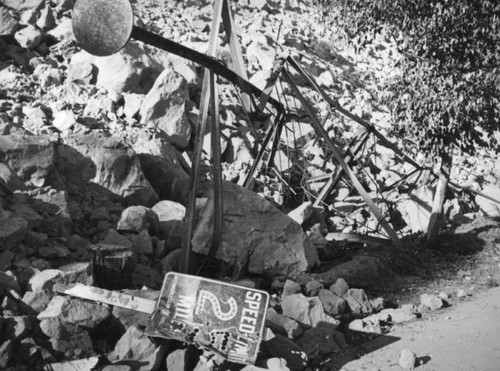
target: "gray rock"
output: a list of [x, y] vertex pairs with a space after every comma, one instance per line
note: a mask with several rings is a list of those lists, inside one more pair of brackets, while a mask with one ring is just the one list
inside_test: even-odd
[[108, 358], [118, 360], [125, 364], [129, 361], [134, 361], [129, 364], [135, 364], [134, 370], [139, 371], [152, 371], [156, 370], [160, 367], [165, 355], [167, 349], [165, 343], [157, 346], [153, 343], [154, 342], [135, 326], [131, 326], [120, 339], [116, 345], [115, 348]]
[[[217, 252], [217, 257], [225, 261], [242, 267], [248, 265], [248, 271], [252, 273], [272, 275], [300, 273], [308, 270], [318, 263], [317, 253], [300, 226], [287, 216], [280, 212], [272, 203], [244, 188], [228, 182], [224, 182], [223, 203], [224, 213], [222, 242]], [[192, 243], [194, 252], [207, 254], [213, 224], [213, 195], [212, 193], [193, 236]], [[270, 251], [269, 246], [274, 246]]]
[[55, 138], [47, 135], [37, 135], [18, 137], [8, 136], [0, 136], [0, 155], [4, 158], [6, 163], [14, 170], [22, 181], [30, 183], [36, 187], [42, 187], [47, 185], [58, 176], [54, 165], [55, 161], [55, 157], [54, 142]]
[[296, 283], [296, 282], [289, 279], [288, 278], [285, 282], [282, 293], [281, 298], [282, 300], [286, 297], [290, 295], [299, 293], [301, 292], [301, 288], [300, 284]]
[[134, 42], [128, 42], [121, 51], [110, 56], [102, 57], [93, 56], [83, 51], [73, 54], [70, 65], [83, 62], [87, 62], [96, 66], [97, 72], [97, 77], [96, 84], [104, 88], [109, 91], [114, 91], [118, 93], [128, 92], [132, 92], [145, 94], [150, 90], [159, 74], [165, 67], [145, 52], [144, 47]]
[[44, 334], [50, 338], [50, 342], [54, 350], [64, 353], [66, 357], [75, 357], [73, 356], [83, 357], [90, 355], [93, 351], [92, 341], [88, 332], [84, 329], [78, 326], [61, 322], [59, 318], [42, 319], [40, 323], [40, 328]]
[[188, 97], [186, 80], [181, 75], [167, 67], [160, 75], [142, 103], [139, 114], [141, 118], [141, 122], [148, 127], [158, 129], [167, 135], [169, 142], [182, 149], [186, 148], [189, 142], [191, 131], [191, 127], [186, 117], [185, 110], [185, 102]]
[[136, 235], [131, 235], [130, 238], [132, 241], [132, 249], [134, 253], [139, 254], [147, 254], [151, 255], [153, 252], [153, 245], [150, 234], [147, 230], [143, 230]]
[[12, 16], [7, 8], [0, 6], [0, 36], [14, 35], [18, 28], [19, 28], [19, 24], [17, 20]]
[[373, 309], [371, 304], [364, 290], [360, 289], [349, 289], [343, 298], [347, 301], [347, 303], [353, 314], [358, 315], [368, 315], [372, 313]]
[[57, 150], [59, 154], [58, 166], [70, 183], [77, 184], [85, 184], [90, 181], [103, 187], [114, 194], [124, 198], [126, 203], [130, 205], [140, 205], [153, 206], [158, 200], [157, 195], [144, 175], [138, 156], [132, 149], [117, 139], [111, 138], [102, 133], [92, 131], [85, 134], [78, 133], [68, 137], [65, 144], [58, 146]]
[[323, 305], [324, 311], [331, 316], [335, 316], [343, 314], [347, 309], [348, 305], [346, 300], [338, 296], [329, 290], [323, 289], [319, 291], [318, 296]]
[[407, 349], [403, 349], [400, 354], [399, 363], [399, 365], [403, 368], [408, 370], [412, 370], [415, 368], [416, 364], [416, 354], [411, 351], [411, 350]]
[[3, 323], [2, 328], [2, 333], [10, 339], [16, 342], [19, 342], [29, 336], [35, 327], [36, 320], [35, 317], [29, 316], [12, 316], [10, 317], [6, 316]]
[[437, 295], [426, 294], [422, 294], [420, 297], [420, 304], [429, 308], [431, 311], [434, 310], [442, 308], [444, 305], [443, 300], [436, 296]]
[[24, 219], [19, 217], [15, 217], [5, 218], [0, 213], [0, 250], [6, 249], [10, 250], [16, 248], [24, 238], [28, 230], [28, 222]]
[[92, 329], [101, 323], [109, 317], [111, 312], [110, 309], [95, 302], [71, 298], [72, 297], [54, 296], [46, 309], [36, 317], [40, 320], [58, 318], [62, 323], [66, 323]]
[[377, 312], [378, 312], [384, 309], [386, 304], [385, 301], [385, 299], [381, 297], [377, 297], [379, 298], [371, 299], [370, 302], [374, 311]]
[[130, 206], [123, 211], [117, 224], [117, 230], [140, 232], [144, 230], [148, 231], [153, 235], [157, 235], [159, 228], [159, 219], [156, 213], [149, 208], [144, 206]]
[[267, 310], [266, 319], [266, 327], [270, 328], [274, 332], [282, 335], [294, 340], [298, 338], [302, 335], [302, 329], [299, 323], [293, 319], [289, 317], [279, 314], [272, 308]]
[[48, 305], [51, 300], [52, 296], [53, 295], [49, 295], [42, 291], [37, 291], [35, 292], [31, 291], [27, 291], [24, 295], [22, 299], [23, 303], [24, 303], [35, 312], [38, 313], [42, 312]]
[[40, 12], [39, 16], [36, 23], [39, 29], [44, 30], [48, 30], [53, 28], [56, 26], [55, 15], [54, 17], [54, 12], [50, 6], [46, 5]]
[[306, 354], [309, 360], [317, 360], [333, 353], [337, 353], [348, 348], [343, 335], [341, 332], [336, 331], [335, 327], [325, 326], [317, 326], [319, 327], [312, 328], [305, 331], [301, 338], [296, 341], [296, 342]]
[[288, 215], [290, 217], [296, 222], [301, 225], [302, 225], [307, 221], [313, 216], [315, 211], [313, 207], [311, 202], [304, 202], [304, 203], [295, 209], [289, 212]]
[[129, 93], [124, 93], [123, 95], [124, 101], [123, 112], [127, 118], [131, 119], [135, 118], [139, 113], [141, 107], [145, 97], [143, 94]]
[[11, 193], [17, 190], [23, 190], [26, 188], [23, 182], [18, 176], [13, 169], [6, 164], [2, 162], [0, 165], [0, 187]]
[[303, 324], [314, 327], [318, 325], [321, 322], [325, 322], [335, 327], [340, 323], [338, 321], [324, 313], [323, 305], [318, 297], [308, 298], [301, 294], [293, 294], [283, 299], [282, 303], [283, 315], [290, 317]]
[[45, 1], [46, 0], [1, 0], [0, 3], [1, 4], [8, 8], [13, 9], [17, 11], [27, 10], [28, 9], [38, 9], [42, 7]]
[[43, 291], [51, 291], [58, 279], [62, 277], [63, 273], [61, 270], [55, 269], [49, 269], [36, 273], [30, 278], [29, 282], [29, 286], [30, 290], [34, 292]]
[[71, 81], [79, 82], [89, 84], [95, 82], [95, 67], [91, 63], [87, 62], [81, 62], [79, 63], [75, 63], [70, 65], [68, 71], [68, 76], [67, 78]]
[[330, 286], [329, 290], [333, 292], [335, 294], [340, 297], [342, 297], [346, 294], [349, 289], [349, 287], [346, 281], [342, 278], [338, 278], [335, 282], [335, 283]]
[[276, 334], [271, 339], [264, 341], [265, 347], [269, 354], [273, 357], [281, 358], [285, 360], [288, 368], [293, 371], [300, 371], [306, 368], [308, 362], [307, 355], [303, 352], [301, 348], [291, 340], [286, 337]]
[[29, 25], [28, 26], [20, 30], [15, 33], [14, 37], [21, 47], [25, 48], [30, 49], [37, 47], [40, 43], [42, 39], [43, 35], [42, 31], [33, 26]]
[[183, 370], [185, 369], [185, 365], [186, 349], [177, 349], [172, 352], [168, 355], [166, 360], [167, 370]]
[[458, 290], [457, 291], [457, 298], [463, 298], [467, 297], [467, 293], [464, 291], [466, 290], [460, 289]]
[[10, 267], [15, 256], [13, 252], [9, 250], [5, 250], [5, 251], [0, 252], [0, 272], [5, 272]]
[[162, 271], [165, 274], [169, 272], [178, 272], [180, 268], [180, 263], [183, 256], [183, 251], [180, 247], [168, 253], [161, 261]]
[[72, 110], [64, 110], [62, 111], [58, 111], [54, 113], [54, 118], [52, 122], [53, 127], [62, 132], [66, 131], [73, 127], [76, 123], [76, 117]]
[[159, 226], [160, 232], [160, 236], [166, 240], [166, 243], [169, 248], [180, 247], [185, 231], [185, 226], [183, 223], [186, 208], [181, 204], [175, 201], [163, 200], [156, 204], [152, 209], [158, 216], [160, 222]]
[[12, 340], [7, 340], [0, 344], [0, 368], [2, 369], [6, 369], [7, 367], [14, 355], [14, 351], [12, 343]]
[[36, 66], [32, 76], [36, 77], [41, 87], [46, 88], [53, 86], [60, 86], [63, 81], [63, 75], [61, 71], [57, 68], [52, 67], [47, 64], [43, 63]]
[[312, 280], [308, 282], [305, 287], [305, 292], [307, 296], [317, 296], [320, 290], [322, 290], [324, 286], [323, 283], [320, 282], [315, 280]]

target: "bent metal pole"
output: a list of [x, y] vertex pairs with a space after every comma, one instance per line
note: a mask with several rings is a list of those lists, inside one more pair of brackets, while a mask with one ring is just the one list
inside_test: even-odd
[[[239, 87], [243, 92], [257, 96], [261, 96], [263, 92], [258, 88], [216, 59], [146, 30], [133, 25], [134, 17], [132, 8], [129, 0], [77, 0], [73, 9], [72, 24], [76, 40], [82, 48], [91, 54], [99, 56], [106, 56], [114, 54], [123, 48], [130, 38], [140, 41], [192, 61], [208, 69], [216, 75], [223, 77]], [[268, 97], [268, 102], [279, 112], [283, 111], [282, 105], [272, 97]]]

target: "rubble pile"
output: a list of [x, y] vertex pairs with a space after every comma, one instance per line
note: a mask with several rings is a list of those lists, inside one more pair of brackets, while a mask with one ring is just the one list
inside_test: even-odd
[[[74, 0], [0, 0], [0, 368], [16, 370], [42, 368], [49, 363], [52, 370], [79, 369], [126, 370], [183, 369], [187, 350], [179, 344], [144, 336], [147, 315], [57, 294], [73, 284], [107, 285], [155, 300], [166, 272], [178, 270], [185, 227], [183, 223], [189, 188], [192, 144], [198, 115], [202, 69], [194, 63], [132, 40], [118, 53], [108, 57], [94, 57], [77, 47], [70, 22]], [[224, 235], [217, 256], [225, 268], [213, 274], [220, 279], [241, 279], [250, 274], [259, 285], [275, 292], [267, 316], [267, 332], [258, 364], [244, 369], [302, 370], [320, 363], [326, 356], [347, 350], [346, 330], [381, 334], [388, 325], [414, 319], [416, 308], [385, 308], [382, 298], [370, 300], [361, 288], [373, 284], [373, 276], [355, 274], [355, 267], [370, 267], [369, 272], [380, 272], [379, 261], [361, 255], [321, 273], [314, 271], [334, 254], [335, 242], [327, 237], [334, 232], [363, 234], [378, 229], [378, 223], [347, 184], [340, 184], [331, 196], [329, 209], [315, 209], [308, 200], [296, 208], [286, 204], [286, 199], [270, 178], [261, 174], [249, 190], [239, 186], [255, 156], [256, 140], [233, 88], [219, 78], [224, 162]], [[289, 49], [319, 84], [348, 110], [383, 127], [390, 121], [388, 111], [380, 111], [373, 96], [377, 89], [371, 83], [386, 76], [386, 64], [377, 69], [366, 57], [334, 49], [334, 34], [314, 19], [314, 12], [306, 1], [271, 2], [252, 0], [241, 2], [233, 11], [251, 82], [262, 88], [275, 60], [278, 43]], [[207, 48], [213, 3], [209, 1], [166, 2], [138, 0], [133, 2], [139, 25], [203, 53]], [[212, 223], [213, 199], [208, 175], [197, 200], [197, 221], [192, 243], [195, 254], [206, 255]], [[392, 152], [372, 144], [361, 166], [375, 168], [381, 185], [393, 184], [408, 169]], [[420, 200], [430, 200], [432, 191], [419, 195], [391, 193], [389, 201], [403, 217], [401, 232], [421, 231], [426, 223], [412, 217], [425, 212]], [[339, 144], [345, 145], [357, 128], [334, 114], [326, 125]], [[108, 280], [97, 275], [96, 254], [109, 252], [108, 266], [120, 279]], [[460, 220], [469, 209], [456, 199], [447, 208], [450, 220]], [[231, 64], [227, 41], [221, 33], [217, 58]], [[304, 93], [324, 115], [328, 108], [303, 84]], [[441, 308], [440, 298], [423, 298], [420, 310]], [[495, 170], [489, 163], [478, 166], [469, 160], [463, 164], [487, 175]], [[384, 39], [388, 65], [397, 59], [396, 50]], [[324, 161], [320, 146], [310, 149], [313, 161]], [[197, 370], [210, 369], [211, 356], [201, 357]], [[466, 170], [455, 176], [471, 180]], [[489, 213], [498, 212], [486, 202]], [[264, 132], [266, 122], [256, 129]], [[314, 142], [313, 133], [306, 140]]]

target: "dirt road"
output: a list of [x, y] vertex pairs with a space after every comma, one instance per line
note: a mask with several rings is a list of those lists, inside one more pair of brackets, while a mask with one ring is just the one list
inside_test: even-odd
[[396, 327], [394, 331], [367, 343], [344, 357], [334, 359], [326, 365], [328, 370], [356, 371], [361, 370], [402, 370], [398, 363], [400, 351], [406, 347], [418, 355], [416, 371], [468, 371], [472, 370], [485, 371], [500, 371], [500, 286], [475, 295], [440, 311], [425, 315], [420, 320]]

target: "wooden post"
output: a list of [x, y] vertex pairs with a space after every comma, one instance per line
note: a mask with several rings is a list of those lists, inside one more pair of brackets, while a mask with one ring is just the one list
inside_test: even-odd
[[427, 239], [428, 243], [433, 244], [435, 243], [441, 227], [443, 223], [443, 206], [446, 198], [446, 194], [452, 163], [452, 157], [446, 153], [442, 153], [441, 160], [440, 173], [434, 197], [432, 211], [427, 230]]
[[[204, 77], [201, 96], [199, 113], [195, 137], [195, 141], [193, 153], [193, 163], [191, 171], [191, 178], [190, 189], [186, 211], [185, 221], [186, 225], [186, 232], [183, 242], [183, 255], [180, 266], [181, 272], [188, 273], [189, 267], [189, 259], [191, 251], [191, 238], [193, 231], [193, 227], [196, 201], [197, 187], [199, 180], [201, 154], [203, 147], [203, 142], [206, 126], [210, 101], [210, 71], [205, 69]], [[212, 22], [212, 26], [207, 55], [212, 57], [216, 55], [218, 32], [220, 25], [222, 9], [222, 0], [216, 0], [214, 6], [214, 13]]]

